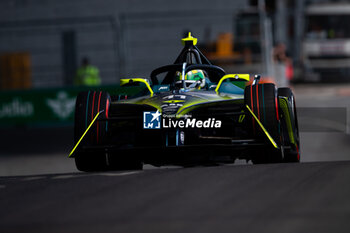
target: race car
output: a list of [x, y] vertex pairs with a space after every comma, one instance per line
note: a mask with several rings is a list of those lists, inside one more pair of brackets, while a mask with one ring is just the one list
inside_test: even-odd
[[260, 81], [260, 75], [254, 75], [251, 81], [249, 74], [228, 74], [220, 67], [213, 65], [196, 46], [198, 40], [189, 33], [188, 37], [181, 39], [184, 47], [173, 64], [162, 66], [152, 71], [149, 78], [128, 78], [120, 80], [120, 84], [124, 89], [139, 88], [138, 94], [131, 96], [112, 95], [103, 91], [87, 91], [79, 93], [76, 100], [74, 134], [75, 146], [68, 157], [74, 157], [78, 171], [126, 170], [142, 170], [144, 163], [156, 166], [170, 165], [187, 166], [232, 163], [237, 159], [251, 160], [254, 164], [284, 162], [300, 162], [300, 147], [297, 115], [294, 95], [289, 87], [278, 88], [272, 83], [264, 83]]

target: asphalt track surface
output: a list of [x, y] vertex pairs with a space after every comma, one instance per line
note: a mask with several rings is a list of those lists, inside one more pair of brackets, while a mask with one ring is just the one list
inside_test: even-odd
[[325, 162], [318, 163], [228, 166], [178, 169], [160, 169], [137, 172], [118, 172], [94, 174], [71, 174], [5, 178], [0, 178], [0, 232], [153, 232], [271, 232], [350, 232], [350, 162]]
[[[244, 164], [207, 167], [184, 168], [172, 167], [156, 169], [148, 166], [142, 171], [105, 172], [101, 173], [80, 173], [75, 170], [73, 161], [66, 158], [70, 145], [62, 150], [60, 144], [65, 144], [70, 141], [69, 137], [58, 137], [62, 132], [58, 130], [53, 134], [43, 135], [42, 131], [37, 132], [42, 138], [40, 150], [29, 151], [30, 146], [35, 140], [31, 138], [16, 146], [3, 144], [0, 154], [0, 232], [148, 232], [319, 232], [350, 232], [350, 136], [344, 132], [302, 132], [302, 164], [276, 164], [258, 165]], [[333, 97], [332, 93], [328, 95], [319, 97], [325, 105], [349, 106], [348, 96]], [[299, 91], [299, 106], [314, 105], [314, 94], [302, 96], [304, 92]], [[54, 144], [50, 144], [50, 138], [58, 138]], [[39, 153], [51, 149], [57, 153]], [[10, 142], [11, 135], [6, 135]]]

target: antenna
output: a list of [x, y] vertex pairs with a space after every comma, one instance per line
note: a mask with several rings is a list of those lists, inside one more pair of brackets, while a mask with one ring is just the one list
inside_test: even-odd
[[188, 37], [182, 39], [182, 43], [184, 46], [188, 44], [191, 45], [196, 45], [198, 41], [198, 39], [194, 37], [193, 38], [190, 31], [188, 34]]

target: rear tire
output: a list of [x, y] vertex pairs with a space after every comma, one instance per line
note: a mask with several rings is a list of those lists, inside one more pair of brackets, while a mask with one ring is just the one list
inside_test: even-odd
[[[98, 118], [108, 118], [108, 111], [110, 103], [110, 97], [108, 93], [100, 91], [86, 91], [78, 94], [76, 101], [75, 115], [74, 138], [74, 142], [77, 143], [94, 118], [98, 112], [103, 111]], [[94, 124], [81, 142], [75, 153], [75, 160], [76, 166], [78, 170], [87, 172], [92, 171], [102, 171], [108, 169], [106, 161], [106, 157], [104, 153], [98, 151], [94, 152], [90, 151], [82, 150], [82, 147], [87, 146], [93, 146], [102, 144], [105, 138], [107, 131], [107, 122], [95, 122]]]
[[291, 110], [290, 116], [291, 118], [291, 122], [295, 143], [291, 143], [290, 139], [289, 138], [288, 131], [287, 127], [283, 124], [284, 132], [286, 132], [284, 135], [285, 141], [284, 139], [285, 145], [291, 149], [286, 150], [285, 153], [284, 161], [287, 162], [300, 162], [300, 143], [299, 132], [297, 114], [295, 99], [292, 90], [289, 88], [279, 88], [278, 91], [278, 96], [280, 96], [287, 97], [290, 104]]
[[[278, 108], [277, 97], [277, 91], [275, 85], [271, 83], [263, 83], [265, 84], [250, 85], [245, 88], [244, 96], [245, 98], [245, 104], [249, 106], [252, 111], [256, 116], [270, 135], [280, 148], [280, 145], [282, 145], [282, 139], [280, 131], [280, 124]], [[260, 139], [267, 142], [267, 146], [262, 152], [261, 150], [254, 154], [251, 159], [254, 164], [266, 163], [270, 163], [281, 162], [283, 157], [283, 148], [281, 149], [276, 149], [267, 138], [265, 134], [256, 121], [252, 116], [251, 118], [251, 127], [252, 137]]]
[[[142, 162], [128, 153], [125, 157], [121, 156], [117, 153], [113, 154], [108, 154], [104, 151], [98, 150], [83, 150], [82, 147], [94, 146], [98, 145], [102, 146], [106, 144], [108, 128], [108, 121], [100, 121], [93, 124], [75, 152], [75, 163], [78, 170], [88, 172], [112, 170], [141, 170], [143, 166]], [[81, 92], [77, 97], [76, 104], [75, 117], [74, 140], [77, 143], [94, 118], [98, 112], [102, 111], [99, 116], [99, 119], [108, 118], [108, 116], [111, 99], [108, 93], [100, 91], [88, 91], [86, 92]]]
[[118, 171], [125, 170], [141, 170], [143, 169], [143, 165], [142, 161], [136, 158], [131, 158], [132, 155], [129, 155], [129, 158], [125, 157], [113, 156], [110, 157], [110, 169], [113, 170], [120, 170]]
[[76, 167], [79, 171], [89, 172], [93, 172], [104, 171], [108, 169], [106, 162], [106, 160], [101, 153], [97, 153], [87, 152], [83, 153], [79, 151], [75, 157], [75, 161]]

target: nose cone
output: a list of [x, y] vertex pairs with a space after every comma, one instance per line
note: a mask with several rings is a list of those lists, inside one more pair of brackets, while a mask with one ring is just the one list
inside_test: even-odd
[[184, 105], [188, 100], [188, 95], [184, 94], [169, 94], [171, 95], [166, 95], [161, 98], [162, 103], [161, 104], [162, 113], [164, 114], [171, 115], [175, 114], [178, 112], [179, 108], [183, 107]]
[[163, 114], [176, 114], [183, 109], [190, 106], [202, 103], [209, 102], [214, 99], [217, 98], [217, 94], [203, 93], [199, 92], [187, 92], [183, 93], [175, 94], [164, 95], [162, 98], [162, 104], [161, 106]]
[[171, 115], [177, 115], [181, 113], [184, 109], [188, 110], [194, 106], [200, 105], [214, 101], [222, 100], [222, 97], [219, 97], [215, 92], [211, 92], [191, 91], [186, 92], [164, 92], [150, 98], [146, 98], [138, 102], [147, 105], [157, 108], [162, 114]]

